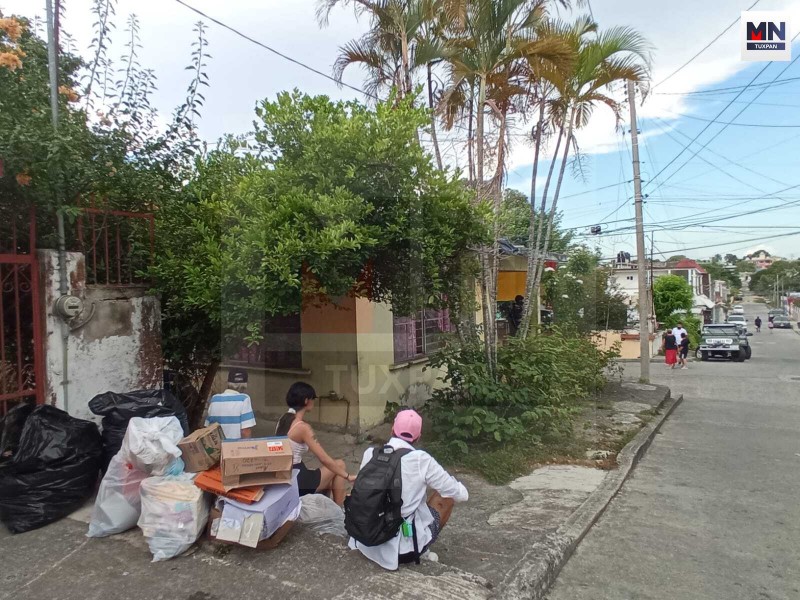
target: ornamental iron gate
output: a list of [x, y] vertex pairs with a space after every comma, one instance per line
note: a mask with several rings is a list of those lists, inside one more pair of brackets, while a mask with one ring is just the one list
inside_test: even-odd
[[42, 326], [39, 305], [39, 284], [36, 254], [36, 223], [34, 210], [12, 210], [10, 216], [0, 220], [0, 417], [4, 416], [13, 405], [22, 402], [41, 404], [44, 399], [44, 379], [41, 330]]

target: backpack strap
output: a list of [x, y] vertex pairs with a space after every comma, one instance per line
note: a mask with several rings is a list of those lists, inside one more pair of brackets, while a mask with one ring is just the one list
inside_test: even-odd
[[[401, 462], [402, 457], [411, 452], [411, 450], [406, 448], [395, 449], [387, 444], [379, 452], [385, 456], [388, 456], [388, 460], [393, 469], [393, 480], [396, 475]], [[402, 479], [400, 485], [396, 487], [393, 484], [388, 490], [391, 502], [398, 506], [402, 505]], [[388, 449], [390, 450], [389, 452], [385, 451]]]
[[416, 528], [415, 519], [412, 519], [412, 532], [413, 538], [414, 558], [415, 564], [420, 565], [420, 553], [418, 545], [417, 530]]

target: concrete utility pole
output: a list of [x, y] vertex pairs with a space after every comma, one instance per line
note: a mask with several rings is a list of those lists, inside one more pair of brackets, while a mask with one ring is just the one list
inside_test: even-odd
[[649, 324], [650, 318], [645, 242], [643, 227], [643, 216], [639, 153], [634, 82], [629, 80], [627, 88], [630, 111], [631, 140], [635, 198], [636, 235], [638, 283], [639, 312], [640, 358], [640, 382], [649, 384], [650, 376], [650, 329]]

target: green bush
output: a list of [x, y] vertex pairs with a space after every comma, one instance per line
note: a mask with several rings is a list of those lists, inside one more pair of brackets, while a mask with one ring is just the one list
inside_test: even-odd
[[479, 345], [447, 349], [431, 359], [431, 366], [443, 368], [442, 381], [449, 385], [435, 391], [425, 410], [432, 423], [433, 432], [439, 440], [467, 452], [468, 443], [493, 444], [525, 440], [535, 444], [544, 434], [569, 432], [576, 401], [603, 387], [606, 382], [605, 371], [618, 355], [617, 350], [603, 351], [598, 349], [588, 337], [569, 334], [557, 328], [527, 339], [511, 338], [498, 351], [498, 371], [496, 379], [489, 376], [482, 349]]

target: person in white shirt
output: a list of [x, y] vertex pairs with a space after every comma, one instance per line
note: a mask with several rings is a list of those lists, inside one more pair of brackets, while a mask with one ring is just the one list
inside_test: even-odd
[[253, 428], [256, 424], [250, 397], [245, 393], [247, 389], [248, 373], [242, 369], [232, 369], [228, 374], [228, 383], [227, 388], [223, 393], [212, 396], [205, 422], [206, 426], [217, 423], [221, 426], [225, 439], [231, 440], [251, 437]]
[[[407, 449], [412, 450], [400, 459], [402, 487], [402, 517], [408, 522], [413, 522], [416, 530], [417, 546], [423, 559], [437, 560], [436, 555], [428, 550], [448, 522], [455, 503], [468, 500], [468, 492], [464, 485], [447, 473], [431, 455], [411, 445], [419, 439], [422, 428], [422, 418], [416, 411], [408, 409], [400, 412], [396, 416], [388, 445], [396, 450]], [[363, 555], [387, 569], [396, 570], [401, 563], [410, 563], [415, 559], [413, 537], [403, 536], [402, 527], [394, 538], [378, 546], [365, 546], [351, 537], [349, 541], [349, 547], [360, 551]], [[362, 468], [372, 459], [374, 448], [367, 448], [361, 463]], [[429, 486], [435, 491], [427, 497]]]
[[676, 339], [679, 344], [682, 339], [684, 334], [689, 334], [683, 327], [682, 322], [679, 322], [676, 327], [673, 328], [672, 332]]

